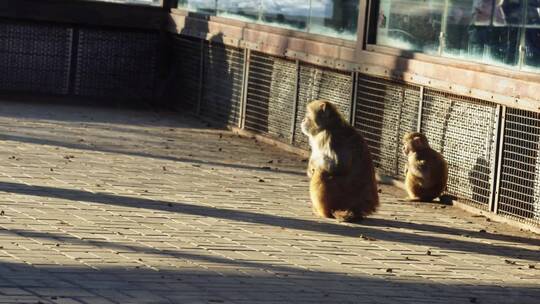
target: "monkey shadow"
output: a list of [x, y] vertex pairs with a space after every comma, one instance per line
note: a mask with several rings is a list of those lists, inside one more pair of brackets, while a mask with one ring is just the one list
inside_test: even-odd
[[213, 126], [218, 127], [225, 127], [229, 125], [238, 125], [240, 118], [241, 93], [232, 89], [242, 84], [243, 64], [237, 64], [241, 58], [234, 58], [234, 53], [227, 48], [224, 43], [224, 34], [221, 32], [212, 36], [205, 45], [203, 56], [203, 67], [200, 102], [200, 111], [199, 115]]
[[[524, 170], [519, 173], [523, 176], [519, 179], [519, 185], [515, 185], [514, 191], [501, 196], [501, 202], [498, 209], [512, 213], [516, 213], [526, 218], [534, 218], [534, 210], [535, 196], [534, 191], [536, 178], [534, 170]], [[485, 158], [478, 157], [473, 168], [469, 173], [469, 182], [471, 186], [471, 200], [484, 206], [488, 206], [492, 195], [491, 190], [490, 178], [492, 174], [490, 163]], [[522, 158], [523, 168], [529, 167], [530, 168], [535, 166], [536, 155], [532, 157]], [[518, 143], [514, 146], [510, 145], [507, 149], [515, 149], [516, 146], [521, 148]]]
[[376, 177], [378, 185], [382, 185], [396, 187], [400, 189], [399, 193], [394, 194], [399, 197], [395, 200], [400, 203], [417, 203], [422, 204], [445, 205], [452, 205], [455, 200], [458, 198], [452, 194], [444, 193], [437, 198], [433, 200], [429, 201], [423, 200], [410, 200], [407, 195], [402, 189], [405, 187], [403, 181], [399, 179], [394, 178], [394, 177], [382, 174], [377, 174]]
[[403, 203], [417, 203], [422, 204], [443, 205], [452, 205], [455, 200], [457, 200], [457, 197], [453, 195], [448, 194], [444, 194], [439, 197], [435, 199], [430, 201], [418, 199], [419, 200], [411, 200], [407, 198], [403, 198], [397, 199], [398, 202]]
[[485, 205], [489, 204], [490, 197], [491, 195], [489, 178], [490, 180], [491, 170], [489, 162], [485, 159], [481, 157], [478, 157], [473, 168], [469, 173], [469, 182], [471, 186], [471, 193], [472, 191], [471, 199], [475, 202]]
[[[176, 38], [168, 38], [169, 45], [175, 45], [162, 53], [160, 80], [157, 86], [158, 105], [178, 111], [185, 111], [195, 113], [216, 127], [222, 127], [231, 124], [238, 124], [240, 117], [240, 102], [241, 94], [238, 88], [242, 86], [243, 66], [243, 52], [238, 52], [233, 48], [225, 47], [224, 34], [221, 32], [213, 34], [207, 41], [206, 38], [210, 32], [207, 18], [200, 19], [200, 14], [194, 13], [187, 13], [184, 26], [178, 37], [181, 41], [177, 43]], [[194, 33], [204, 39], [194, 38]]]

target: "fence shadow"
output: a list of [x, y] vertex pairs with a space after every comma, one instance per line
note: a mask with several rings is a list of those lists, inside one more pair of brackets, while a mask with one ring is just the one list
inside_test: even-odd
[[[366, 220], [360, 225], [340, 225], [335, 222], [310, 220], [232, 209], [207, 207], [184, 202], [174, 202], [116, 195], [105, 193], [97, 193], [80, 190], [41, 186], [36, 186], [17, 183], [0, 182], [0, 190], [8, 193], [80, 201], [116, 206], [172, 212], [196, 216], [211, 217], [224, 220], [259, 224], [277, 227], [335, 235], [346, 237], [357, 237], [361, 235], [367, 235], [376, 239], [397, 242], [438, 247], [442, 249], [456, 250], [489, 255], [513, 258], [525, 258], [540, 261], [540, 257], [537, 250], [525, 248], [518, 248], [506, 245], [501, 245], [496, 242], [489, 243], [488, 241], [508, 241], [530, 245], [540, 246], [540, 240], [501, 235], [493, 233], [477, 233], [466, 230], [454, 228], [403, 222], [402, 221], [372, 218]], [[386, 231], [380, 227], [392, 227], [430, 232], [435, 235], [428, 235], [411, 231]], [[473, 235], [477, 240], [461, 240], [451, 236], [460, 236], [465, 234]]]
[[[65, 266], [45, 264], [38, 267], [22, 263], [0, 262], [3, 278], [8, 279], [2, 284], [6, 288], [17, 288], [21, 287], [42, 299], [65, 300], [86, 295], [90, 301], [100, 298], [112, 300], [144, 302], [166, 302], [191, 301], [222, 302], [240, 300], [250, 302], [259, 302], [271, 299], [281, 302], [298, 303], [323, 301], [327, 303], [349, 303], [364, 302], [368, 297], [371, 303], [381, 301], [407, 303], [427, 302], [432, 303], [535, 303], [540, 292], [535, 286], [505, 286], [482, 284], [439, 283], [435, 280], [403, 280], [399, 275], [399, 269], [394, 269], [391, 273], [384, 269], [379, 270], [385, 275], [345, 274], [337, 272], [316, 271], [284, 265], [253, 261], [247, 259], [237, 260], [203, 253], [199, 254], [177, 250], [163, 250], [92, 239], [80, 239], [60, 233], [19, 230], [0, 230], [1, 235], [16, 237], [26, 237], [41, 243], [58, 243], [57, 250], [62, 252], [64, 246], [82, 246], [91, 252], [93, 248], [122, 256], [126, 252], [132, 257], [140, 257], [136, 265], [122, 265], [120, 261], [107, 267], [102, 265], [92, 268], [74, 261], [73, 265]], [[148, 254], [151, 258], [168, 257], [176, 259], [179, 265], [187, 264], [192, 266], [156, 270], [149, 267], [153, 263], [145, 261]], [[19, 280], [21, 274], [32, 279], [31, 285]], [[347, 266], [348, 271], [355, 268], [355, 264]], [[2, 299], [6, 300], [11, 298], [6, 295]], [[10, 276], [16, 279], [10, 282]], [[114, 298], [122, 295], [122, 299]]]

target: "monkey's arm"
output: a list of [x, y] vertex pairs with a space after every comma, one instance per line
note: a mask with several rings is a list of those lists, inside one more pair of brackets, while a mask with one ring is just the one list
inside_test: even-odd
[[429, 169], [427, 165], [425, 160], [415, 160], [413, 163], [408, 165], [406, 169], [407, 173], [417, 177], [424, 177], [424, 179], [429, 172]]
[[340, 151], [340, 153], [336, 153], [335, 159], [331, 164], [329, 173], [330, 172], [334, 175], [346, 175], [350, 174], [353, 167], [353, 154], [349, 151]]
[[312, 159], [310, 157], [308, 164], [307, 171], [307, 175], [310, 179], [312, 177], [314, 169], [312, 161]]
[[307, 173], [306, 171], [308, 177], [310, 178], [312, 177], [315, 170], [318, 170], [322, 172], [326, 172], [331, 174], [333, 171], [333, 164], [332, 166], [333, 161], [330, 159], [324, 156], [319, 156], [315, 158], [312, 156], [309, 160], [308, 164]]

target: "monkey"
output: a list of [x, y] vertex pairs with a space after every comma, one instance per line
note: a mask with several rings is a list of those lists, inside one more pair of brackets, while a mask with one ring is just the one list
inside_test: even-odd
[[405, 171], [405, 186], [408, 196], [407, 201], [421, 201], [430, 202], [434, 199], [440, 196], [442, 192], [446, 190], [448, 175], [448, 164], [442, 155], [430, 147], [427, 137], [423, 134], [418, 132], [412, 132], [404, 135], [403, 140], [403, 152], [407, 157], [407, 161]]
[[375, 176], [375, 171], [368, 145], [362, 135], [346, 121], [333, 103], [323, 100], [316, 100], [309, 103], [306, 107], [306, 114], [301, 124], [302, 131], [308, 138], [311, 149], [311, 153], [308, 164], [307, 174], [310, 179], [309, 190], [314, 214], [324, 218], [333, 218], [341, 222], [354, 222], [360, 220], [376, 211], [379, 204], [378, 191]]

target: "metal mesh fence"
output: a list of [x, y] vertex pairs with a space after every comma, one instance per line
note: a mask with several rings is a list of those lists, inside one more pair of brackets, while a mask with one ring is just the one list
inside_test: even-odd
[[427, 136], [433, 149], [441, 152], [449, 164], [448, 193], [459, 197], [462, 201], [483, 209], [488, 208], [492, 193], [491, 186], [494, 181], [493, 175], [494, 165], [496, 161], [496, 142], [498, 113], [497, 106], [488, 102], [447, 93], [425, 89], [422, 113], [421, 131]]
[[[222, 124], [239, 125], [243, 93], [245, 94], [245, 128], [308, 149], [307, 137], [302, 134], [300, 126], [308, 101], [324, 99], [335, 103], [346, 118], [354, 117], [354, 125], [364, 136], [370, 148], [376, 166], [381, 173], [395, 177], [402, 177], [406, 159], [401, 152], [401, 139], [405, 133], [419, 129], [429, 138], [431, 146], [443, 154], [449, 165], [448, 193], [457, 196], [461, 201], [486, 211], [493, 201], [499, 214], [531, 224], [540, 225], [540, 113], [508, 108], [502, 121], [499, 107], [489, 102], [407, 84], [362, 74], [355, 78], [349, 73], [285, 59], [253, 51], [250, 57], [249, 70], [245, 76], [245, 50], [213, 42], [174, 35], [171, 67], [174, 93], [178, 108], [200, 109], [200, 114]], [[159, 39], [158, 32], [96, 29], [0, 20], [0, 90], [68, 94], [70, 89], [70, 75], [74, 75], [73, 91], [76, 95], [133, 99], [152, 98], [155, 86]], [[505, 122], [500, 129], [504, 131], [500, 149], [497, 142], [499, 121]], [[354, 85], [356, 89], [354, 111], [351, 106]], [[248, 77], [244, 93], [244, 77]]]
[[0, 90], [32, 92], [56, 94], [68, 94], [71, 54], [71, 49], [73, 29], [69, 27], [37, 23], [28, 23], [0, 20]]
[[517, 219], [524, 222], [540, 224], [540, 155], [539, 151], [540, 135], [540, 113], [535, 113], [523, 110], [508, 108], [505, 117], [505, 125], [501, 169], [498, 203], [498, 213]]
[[172, 106], [180, 110], [196, 110], [199, 98], [201, 81], [201, 56], [202, 58], [201, 40], [198, 40], [175, 36], [173, 41], [172, 72], [172, 93], [174, 100]]
[[292, 123], [296, 93], [297, 71], [296, 62], [256, 52], [252, 52], [250, 58], [246, 104], [245, 128], [257, 132], [266, 133], [271, 136], [282, 141], [289, 142], [292, 134]]
[[303, 148], [308, 148], [309, 146], [306, 136], [301, 131], [301, 122], [305, 115], [306, 106], [311, 100], [324, 99], [334, 103], [345, 117], [349, 120], [351, 110], [351, 106], [353, 83], [353, 79], [352, 74], [318, 67], [307, 64], [301, 64], [299, 72], [298, 91], [298, 100], [294, 134], [294, 144]]
[[420, 96], [420, 87], [409, 85], [359, 74], [357, 82], [355, 126], [365, 138], [370, 148], [376, 168], [383, 174], [395, 177], [402, 177], [406, 160], [401, 151], [401, 139], [405, 133], [417, 130], [418, 111]]
[[205, 43], [204, 54], [204, 66], [203, 85], [201, 109], [201, 114], [210, 118], [217, 123], [234, 125], [238, 125], [240, 112], [243, 83], [244, 57], [244, 50], [217, 43]]
[[159, 37], [158, 32], [138, 32], [114, 30], [86, 29], [79, 29], [79, 36], [76, 78], [75, 79], [75, 95], [130, 99], [144, 99], [152, 97], [155, 83]]

